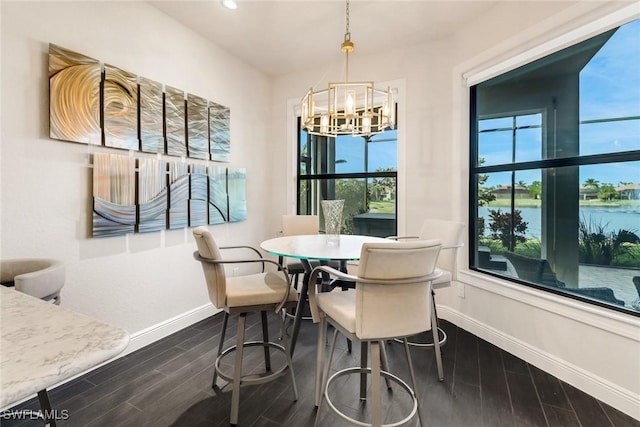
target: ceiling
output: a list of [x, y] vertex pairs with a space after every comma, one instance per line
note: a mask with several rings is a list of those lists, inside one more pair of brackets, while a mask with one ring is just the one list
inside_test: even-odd
[[[235, 11], [224, 8], [219, 0], [183, 1], [162, 1], [148, 1], [153, 6], [252, 66], [271, 76], [277, 76], [317, 67], [323, 64], [342, 61], [343, 55], [340, 50], [346, 27], [346, 3], [338, 0], [320, 1], [314, 0], [281, 1], [259, 0], [236, 0], [239, 6]], [[405, 1], [375, 0], [350, 0], [350, 24], [351, 40], [357, 45], [354, 54], [371, 54], [392, 49], [400, 45], [411, 45], [444, 37], [454, 32], [494, 5], [496, 1], [421, 0]]]

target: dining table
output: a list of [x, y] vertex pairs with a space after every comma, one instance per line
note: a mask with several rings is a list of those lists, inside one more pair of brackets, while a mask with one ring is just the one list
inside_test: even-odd
[[[299, 297], [295, 315], [290, 343], [290, 353], [293, 354], [300, 329], [303, 313], [304, 305], [307, 301], [310, 275], [313, 268], [314, 261], [321, 265], [327, 265], [332, 261], [338, 261], [340, 265], [340, 270], [346, 273], [347, 262], [359, 260], [363, 243], [390, 241], [386, 239], [372, 236], [340, 234], [342, 235], [312, 234], [310, 235], [294, 235], [277, 237], [262, 242], [260, 246], [264, 251], [277, 256], [297, 259], [301, 261], [305, 272], [299, 292]], [[326, 290], [329, 284], [327, 276], [323, 275], [321, 286]]]
[[55, 419], [65, 419], [72, 415], [64, 408], [52, 409], [47, 393], [47, 389], [99, 365], [120, 354], [129, 344], [129, 334], [121, 328], [86, 315], [51, 303], [4, 286], [0, 286], [0, 410], [5, 409], [2, 414], [3, 418], [29, 418], [33, 415], [5, 410], [31, 396], [37, 395], [42, 409], [38, 416], [51, 426], [56, 426]]

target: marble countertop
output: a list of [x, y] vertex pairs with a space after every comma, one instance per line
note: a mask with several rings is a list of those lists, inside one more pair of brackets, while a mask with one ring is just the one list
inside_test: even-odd
[[0, 332], [1, 336], [0, 349], [0, 408], [5, 408], [22, 399], [36, 395], [38, 391], [48, 388], [91, 368], [121, 353], [129, 343], [129, 334], [122, 329], [105, 323], [90, 317], [38, 299], [6, 287], [0, 286]]

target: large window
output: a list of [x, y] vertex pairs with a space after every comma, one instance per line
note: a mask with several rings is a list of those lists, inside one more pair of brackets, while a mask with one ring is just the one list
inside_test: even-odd
[[472, 87], [471, 92], [471, 126], [470, 225], [470, 256], [471, 268], [523, 284], [640, 316], [640, 68], [640, 21], [636, 20]]
[[366, 137], [341, 136], [336, 138], [312, 135], [301, 129], [298, 133], [298, 205], [297, 209], [299, 214], [318, 214], [321, 218], [321, 228], [323, 227], [322, 212], [320, 205], [320, 200], [345, 199], [342, 230], [343, 234], [360, 234], [384, 237], [396, 234], [397, 142], [397, 130], [388, 130], [383, 133]]

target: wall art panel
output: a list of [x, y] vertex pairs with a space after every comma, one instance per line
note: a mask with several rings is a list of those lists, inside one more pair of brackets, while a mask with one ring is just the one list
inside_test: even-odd
[[183, 90], [177, 89], [107, 64], [103, 66], [99, 61], [50, 43], [49, 48], [50, 119], [50, 138], [130, 150], [140, 150], [144, 152], [224, 162], [230, 162], [230, 112], [229, 108], [192, 94], [186, 96]]
[[227, 186], [229, 209], [229, 222], [235, 222], [245, 220], [247, 219], [246, 179], [246, 170], [243, 168], [228, 168], [227, 173]]
[[164, 98], [165, 104], [165, 120], [166, 132], [167, 154], [174, 156], [187, 156], [185, 128], [186, 123], [185, 110], [185, 99], [183, 91], [167, 86], [166, 85]]
[[126, 234], [134, 232], [136, 223], [135, 182], [135, 161], [134, 157], [109, 154], [93, 154], [93, 237], [106, 237]]
[[102, 139], [100, 124], [100, 96], [101, 66], [97, 60], [52, 44], [49, 44], [49, 77], [50, 99], [50, 137], [54, 139], [97, 145], [101, 145]]
[[222, 167], [214, 166], [208, 166], [208, 173], [209, 199], [209, 221], [208, 223], [212, 225], [227, 222], [229, 218], [229, 214], [227, 188], [227, 169]]
[[163, 91], [162, 84], [143, 77], [139, 77], [139, 93], [140, 115], [140, 134], [141, 150], [150, 153], [165, 153], [164, 122], [163, 110], [164, 106]]
[[168, 195], [167, 181], [168, 177], [167, 172], [167, 161], [159, 159], [138, 159], [138, 200], [139, 218], [137, 232], [153, 232], [163, 230], [167, 228], [167, 217]]
[[188, 157], [209, 160], [208, 113], [208, 100], [194, 95], [188, 94], [187, 97], [187, 137]]
[[210, 156], [211, 160], [223, 162], [230, 162], [230, 109], [221, 105], [211, 102], [209, 109], [209, 134]]
[[189, 176], [187, 163], [179, 161], [173, 161], [169, 163], [169, 198], [170, 202], [168, 206], [168, 217], [169, 215], [168, 226], [169, 229], [176, 229], [188, 227]]
[[206, 170], [206, 165], [194, 164], [190, 166], [190, 183], [189, 206], [189, 226], [193, 227], [207, 224], [207, 210], [208, 194]]
[[104, 69], [103, 96], [103, 109], [104, 113], [103, 126], [105, 146], [109, 147], [132, 150], [139, 150], [138, 127], [138, 91], [137, 76], [133, 74], [112, 66], [105, 64]]
[[117, 236], [135, 232], [154, 232], [166, 229], [175, 229], [243, 220], [247, 219], [246, 182], [246, 170], [242, 168], [227, 168], [203, 164], [189, 164], [183, 161], [167, 161], [160, 158], [134, 158], [132, 155], [93, 154], [93, 237]]

